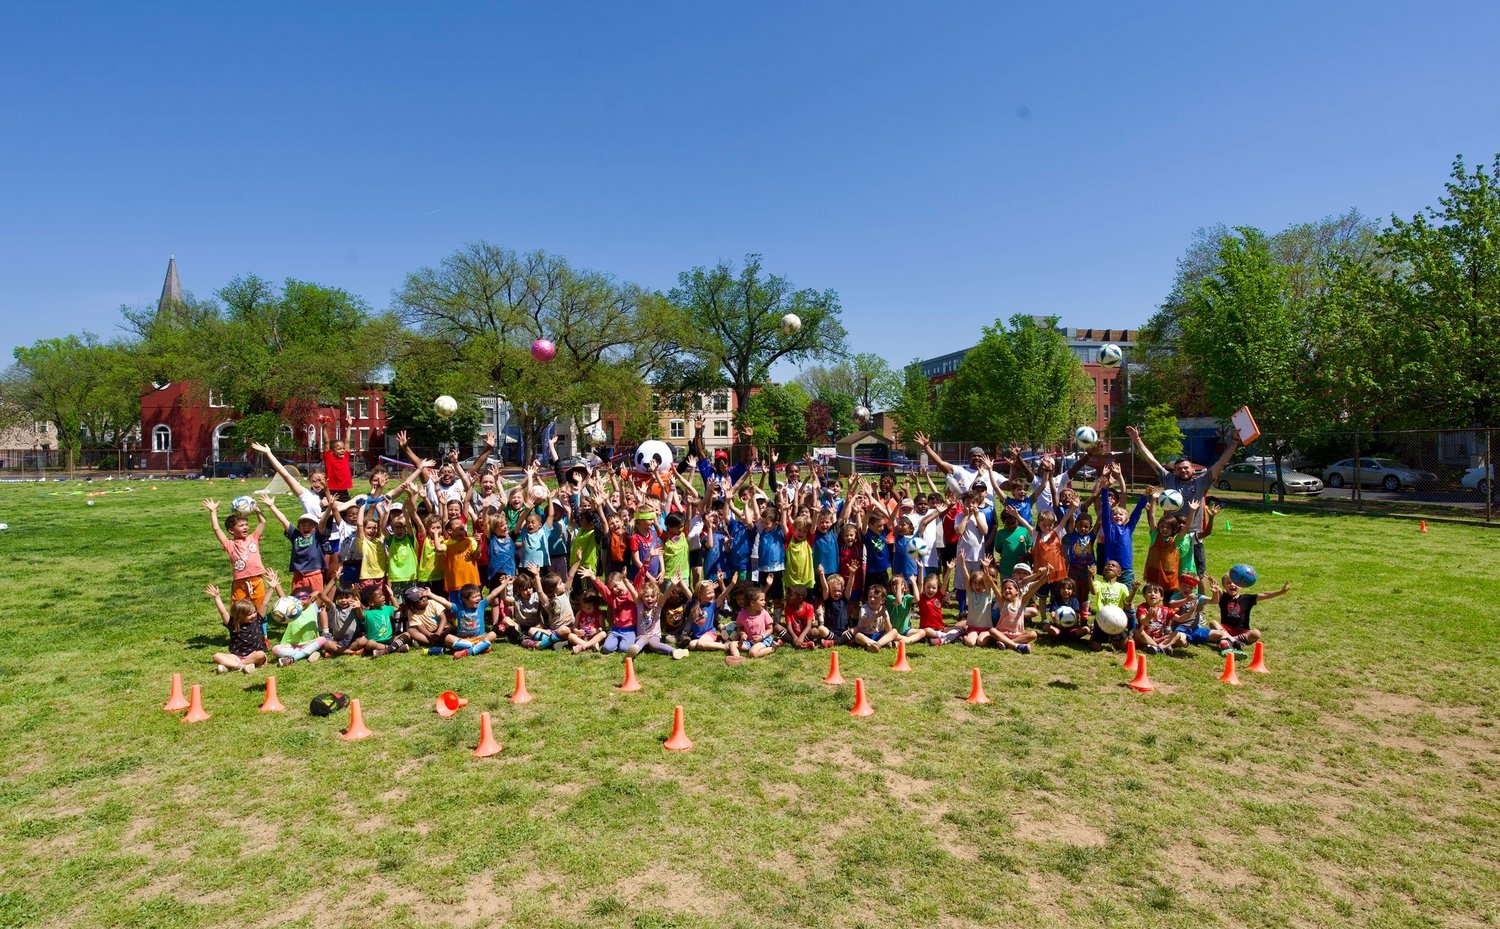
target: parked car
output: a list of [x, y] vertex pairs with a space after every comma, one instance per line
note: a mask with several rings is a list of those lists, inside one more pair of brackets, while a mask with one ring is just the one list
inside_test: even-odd
[[245, 478], [250, 476], [252, 466], [249, 461], [241, 460], [206, 461], [201, 472], [204, 478]]
[[[1378, 487], [1391, 493], [1404, 489], [1417, 489], [1431, 487], [1436, 483], [1436, 475], [1430, 472], [1422, 471], [1395, 460], [1383, 458], [1359, 458], [1358, 462], [1359, 480], [1361, 486]], [[1323, 477], [1328, 487], [1338, 488], [1353, 484], [1355, 479], [1355, 459], [1351, 458], [1326, 466]]]
[[1494, 482], [1494, 464], [1471, 467], [1465, 471], [1461, 479], [1462, 486], [1476, 491], [1481, 498], [1494, 494], [1494, 499], [1500, 499], [1500, 493], [1495, 493], [1496, 489]]
[[1280, 493], [1284, 485], [1286, 494], [1319, 495], [1325, 487], [1319, 478], [1282, 466], [1279, 477], [1274, 463], [1242, 462], [1227, 466], [1220, 474], [1215, 486], [1221, 490], [1238, 490], [1242, 491]]

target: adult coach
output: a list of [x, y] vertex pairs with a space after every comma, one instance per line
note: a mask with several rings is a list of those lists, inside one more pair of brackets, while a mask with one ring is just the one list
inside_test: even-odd
[[[947, 473], [961, 493], [966, 493], [990, 470], [986, 453], [982, 447], [974, 446], [969, 451], [969, 466], [948, 463], [937, 453], [924, 433], [916, 433], [913, 437], [915, 442], [929, 458], [933, 465]], [[998, 488], [990, 486], [994, 479], [985, 481], [985, 508], [993, 517], [994, 495]]]
[[1194, 534], [1192, 546], [1195, 565], [1200, 575], [1208, 575], [1203, 544], [1200, 534], [1203, 527], [1205, 510], [1204, 506], [1190, 507], [1192, 501], [1202, 501], [1239, 446], [1238, 434], [1234, 435], [1217, 461], [1205, 471], [1195, 477], [1193, 462], [1185, 457], [1176, 458], [1170, 470], [1163, 466], [1144, 443], [1136, 426], [1127, 426], [1126, 432], [1136, 448], [1158, 474], [1158, 479], [1164, 489], [1176, 490], [1182, 495], [1183, 505], [1175, 514], [1190, 520], [1190, 529]]

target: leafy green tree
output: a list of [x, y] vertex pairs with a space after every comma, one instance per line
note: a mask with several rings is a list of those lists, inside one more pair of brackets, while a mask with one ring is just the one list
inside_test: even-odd
[[[691, 340], [684, 337], [682, 348], [701, 360], [707, 368], [720, 372], [735, 394], [737, 410], [748, 410], [752, 388], [768, 380], [771, 367], [780, 360], [796, 364], [815, 359], [837, 357], [844, 352], [845, 335], [837, 293], [831, 290], [796, 289], [784, 277], [763, 274], [760, 255], [751, 254], [739, 270], [724, 261], [712, 268], [698, 267], [679, 275], [678, 286], [668, 294], [679, 315], [679, 331], [693, 334]], [[782, 319], [790, 312], [801, 319], [801, 330], [789, 333], [783, 330]]]
[[85, 443], [115, 446], [134, 432], [140, 421], [140, 374], [131, 345], [121, 342], [103, 343], [93, 333], [85, 332], [79, 336], [43, 340], [14, 349], [14, 364], [6, 371], [0, 386], [3, 405], [17, 416], [53, 424], [57, 431], [58, 444], [69, 469], [74, 468], [79, 447]]
[[753, 394], [749, 404], [737, 414], [737, 426], [753, 445], [768, 450], [775, 448], [784, 460], [803, 456], [808, 452], [807, 412], [811, 399], [800, 385], [790, 383], [781, 385], [769, 384]]
[[914, 361], [903, 370], [902, 388], [892, 410], [898, 431], [898, 436], [903, 443], [911, 444], [916, 434], [921, 433], [933, 436], [940, 435], [939, 422], [933, 387], [922, 371], [920, 362]]
[[1146, 409], [1144, 413], [1144, 423], [1140, 431], [1142, 442], [1164, 463], [1182, 457], [1185, 436], [1180, 428], [1173, 408], [1166, 404], [1159, 404]]
[[795, 380], [816, 400], [835, 394], [849, 395], [854, 401], [854, 405], [862, 405], [874, 412], [888, 409], [898, 401], [902, 388], [902, 378], [885, 359], [872, 353], [859, 353], [840, 360], [829, 366], [815, 365], [802, 371]]
[[1013, 315], [1007, 327], [999, 322], [984, 328], [981, 340], [966, 355], [944, 393], [943, 416], [947, 438], [989, 445], [1017, 442], [1041, 449], [1064, 439], [1081, 420], [1093, 421], [1092, 405], [1085, 402], [1093, 387], [1057, 326], [1056, 316], [1037, 321], [1027, 314]]

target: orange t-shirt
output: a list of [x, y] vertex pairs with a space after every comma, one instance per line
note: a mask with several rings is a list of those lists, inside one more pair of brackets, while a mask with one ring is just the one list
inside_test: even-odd
[[1063, 552], [1062, 537], [1055, 527], [1051, 532], [1039, 535], [1032, 548], [1032, 566], [1034, 571], [1044, 567], [1050, 568], [1049, 582], [1056, 581], [1066, 577], [1067, 573]]
[[442, 555], [445, 588], [450, 592], [455, 592], [465, 585], [480, 585], [479, 560], [480, 547], [477, 541], [470, 537], [445, 540]]

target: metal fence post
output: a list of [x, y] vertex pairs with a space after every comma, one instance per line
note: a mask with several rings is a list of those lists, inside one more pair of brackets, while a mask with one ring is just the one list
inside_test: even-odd
[[1360, 471], [1360, 437], [1357, 430], [1354, 436], [1354, 465], [1353, 472], [1354, 482], [1353, 495], [1357, 510], [1362, 510], [1362, 485]]
[[1485, 432], [1485, 445], [1483, 478], [1485, 485], [1484, 499], [1485, 507], [1485, 518], [1487, 522], [1492, 521], [1492, 503], [1495, 493], [1493, 468], [1491, 454], [1493, 429], [1487, 428]]

